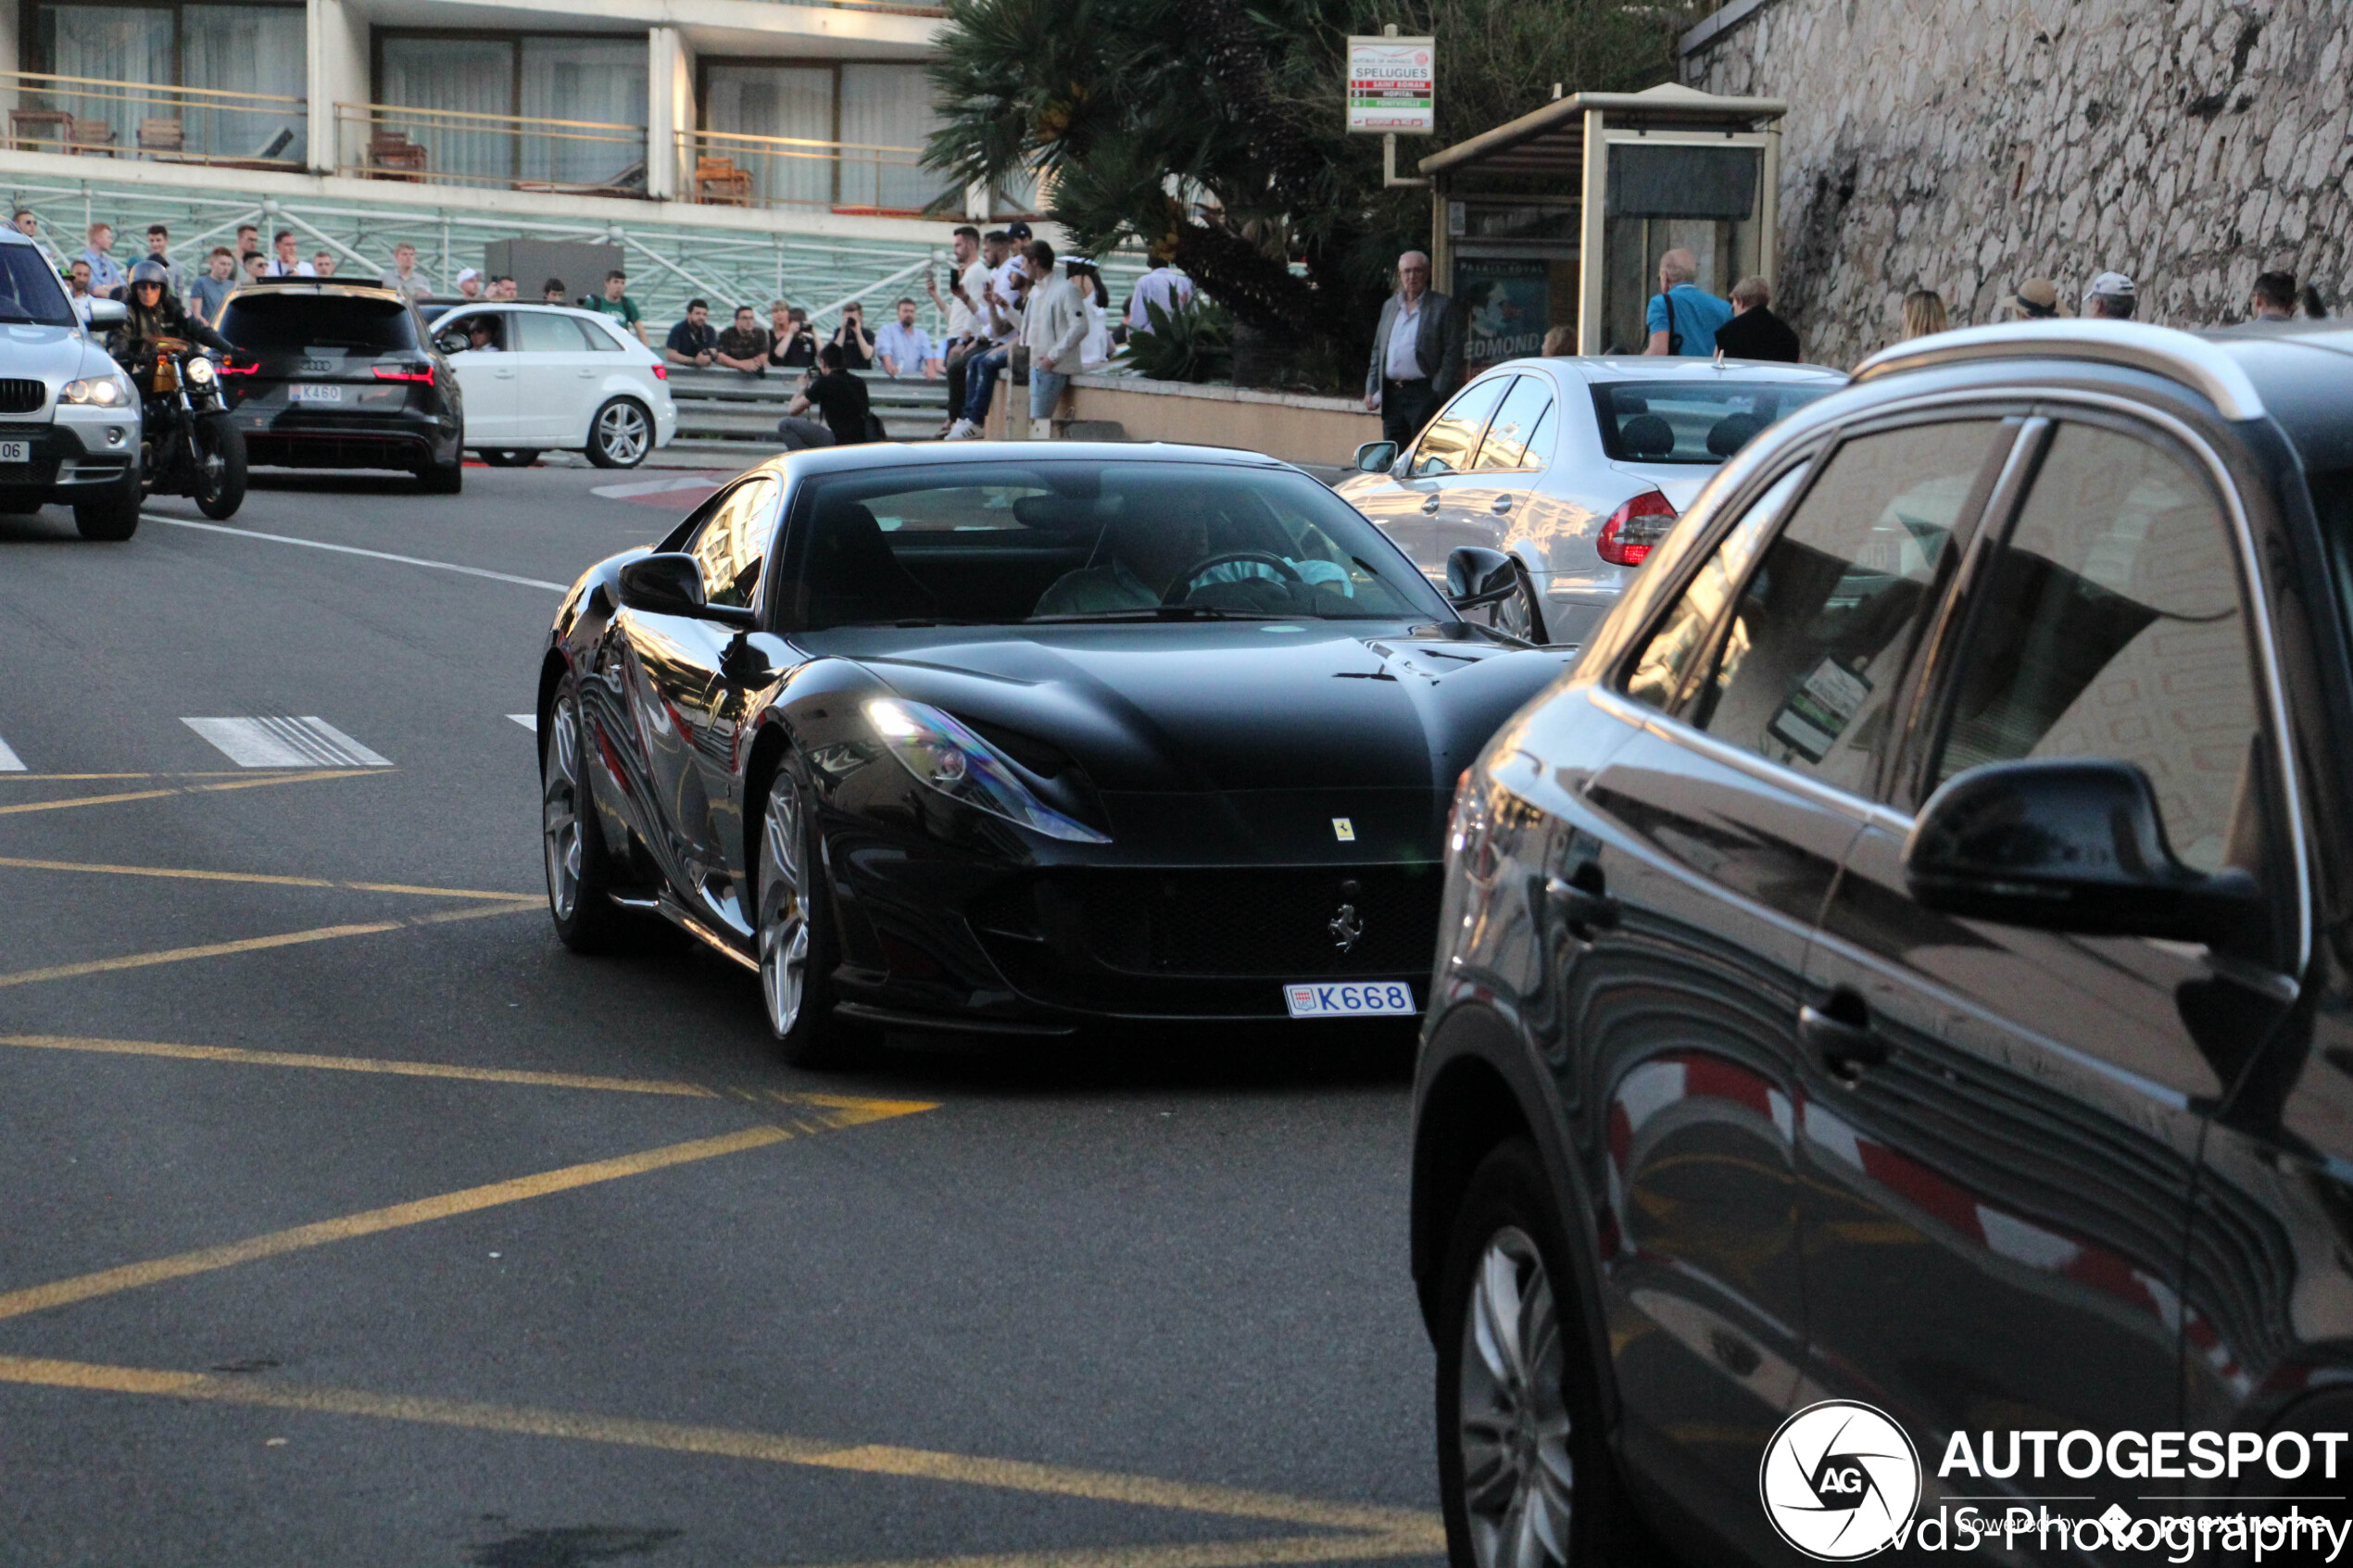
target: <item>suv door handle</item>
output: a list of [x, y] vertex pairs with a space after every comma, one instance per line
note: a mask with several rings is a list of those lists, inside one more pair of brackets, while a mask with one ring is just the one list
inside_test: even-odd
[[1441, 508], [1441, 501], [1438, 495], [1432, 494], [1421, 504], [1420, 510], [1426, 515], [1436, 515]]
[[1491, 504], [1491, 511], [1500, 514], [1508, 512], [1514, 505], [1515, 499], [1509, 493], [1499, 495]]
[[1831, 1076], [1847, 1085], [1857, 1083], [1867, 1070], [1884, 1064], [1890, 1055], [1886, 1044], [1869, 1025], [1866, 1006], [1853, 992], [1842, 990], [1826, 999], [1826, 1006], [1802, 1005], [1797, 1015], [1797, 1035]]
[[1548, 878], [1544, 886], [1545, 901], [1560, 922], [1580, 941], [1592, 942], [1597, 931], [1615, 929], [1620, 922], [1620, 901], [1606, 892], [1604, 876], [1597, 863], [1589, 860], [1580, 863], [1567, 880], [1556, 876]]

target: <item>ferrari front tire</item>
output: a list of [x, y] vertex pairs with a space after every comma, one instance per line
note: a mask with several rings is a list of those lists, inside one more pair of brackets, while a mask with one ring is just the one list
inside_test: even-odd
[[543, 848], [550, 915], [560, 941], [575, 952], [600, 953], [611, 950], [625, 917], [610, 897], [610, 869], [588, 782], [586, 735], [574, 682], [569, 675], [561, 684], [542, 724]]
[[780, 770], [771, 785], [762, 816], [759, 859], [757, 935], [761, 987], [768, 1020], [785, 1061], [795, 1067], [812, 1069], [843, 1066], [855, 1055], [855, 1042], [833, 1017], [834, 997], [831, 978], [839, 957], [813, 816], [789, 772]]

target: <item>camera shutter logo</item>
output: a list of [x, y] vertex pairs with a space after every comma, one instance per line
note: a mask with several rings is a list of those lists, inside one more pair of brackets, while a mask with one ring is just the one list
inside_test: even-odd
[[1908, 1524], [1919, 1500], [1922, 1482], [1919, 1455], [1903, 1429], [1878, 1409], [1856, 1402], [1831, 1399], [1812, 1405], [1788, 1418], [1768, 1442], [1759, 1474], [1760, 1498], [1770, 1523], [1784, 1540], [1808, 1557], [1826, 1562], [1849, 1562], [1871, 1556], [1894, 1543]]

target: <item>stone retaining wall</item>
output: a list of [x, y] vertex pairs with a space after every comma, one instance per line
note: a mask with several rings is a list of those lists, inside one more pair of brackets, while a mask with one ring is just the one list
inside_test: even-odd
[[1801, 330], [1808, 359], [1847, 366], [1899, 335], [1901, 296], [1917, 286], [1939, 290], [1959, 326], [2006, 319], [2001, 305], [2025, 276], [2054, 278], [2070, 312], [2092, 275], [2112, 268], [2137, 280], [2142, 319], [2187, 327], [2239, 320], [2255, 274], [2279, 268], [2318, 283], [2337, 314], [2353, 303], [2353, 2], [2326, 0], [1742, 0], [1686, 36], [1682, 79], [1708, 92], [1786, 98], [1777, 303]]

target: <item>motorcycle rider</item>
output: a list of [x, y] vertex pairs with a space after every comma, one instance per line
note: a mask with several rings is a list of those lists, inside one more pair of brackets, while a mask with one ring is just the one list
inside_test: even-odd
[[154, 350], [157, 339], [170, 338], [201, 345], [226, 356], [234, 352], [228, 341], [190, 313], [170, 289], [168, 270], [159, 262], [144, 258], [132, 269], [128, 295], [128, 315], [125, 323], [115, 331], [109, 348], [114, 358], [128, 368]]

